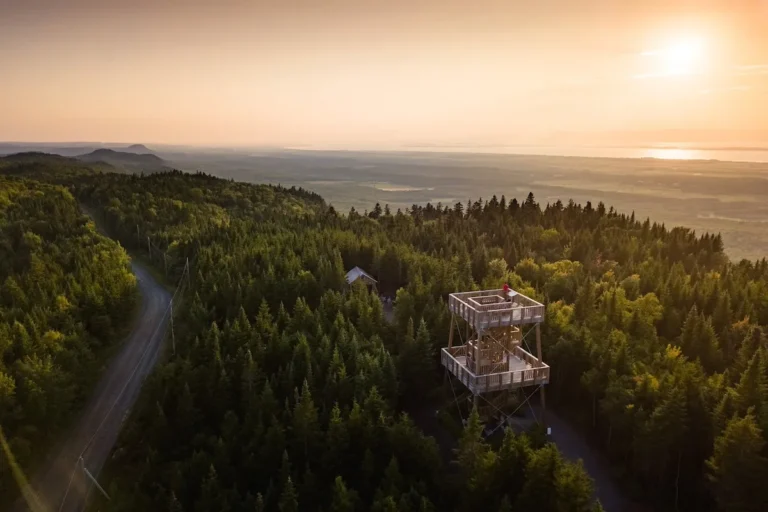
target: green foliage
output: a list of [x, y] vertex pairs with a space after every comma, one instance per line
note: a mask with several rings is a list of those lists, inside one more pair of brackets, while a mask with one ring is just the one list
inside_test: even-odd
[[[149, 382], [122, 435], [114, 463], [120, 469], [114, 482], [126, 507], [140, 509], [159, 503], [191, 511], [213, 499], [233, 510], [315, 508], [326, 510], [477, 510], [601, 510], [591, 499], [592, 485], [582, 466], [565, 461], [552, 445], [533, 449], [527, 437], [509, 432], [497, 449], [485, 442], [478, 415], [472, 415], [458, 443], [455, 460], [462, 478], [453, 478], [441, 462], [435, 441], [421, 432], [401, 410], [418, 410], [435, 387], [438, 349], [446, 343], [450, 319], [445, 302], [448, 293], [505, 283], [548, 304], [542, 339], [552, 374], [548, 399], [584, 426], [641, 499], [660, 509], [707, 509], [714, 500], [726, 510], [755, 510], [764, 503], [742, 468], [763, 467], [768, 416], [768, 361], [761, 327], [768, 323], [768, 262], [731, 263], [725, 258], [720, 237], [641, 221], [600, 205], [555, 202], [542, 208], [531, 194], [523, 201], [480, 200], [450, 207], [428, 204], [393, 213], [380, 205], [368, 214], [339, 215], [309, 191], [230, 182], [203, 175], [172, 172], [145, 176], [79, 176], [73, 193], [99, 213], [125, 246], [146, 252], [146, 235], [166, 255], [152, 251], [153, 263], [178, 275], [188, 258], [192, 263], [192, 293], [178, 323], [176, 358], [164, 363]], [[14, 354], [38, 343], [53, 352], [23, 361], [15, 371], [39, 376], [40, 386], [57, 387], [55, 376], [44, 373], [65, 330], [41, 325], [29, 311], [37, 293], [29, 280], [46, 267], [29, 257], [30, 278], [4, 280], [0, 296], [16, 313], [0, 334], [0, 347]], [[383, 293], [396, 297], [393, 324], [386, 322], [380, 299], [361, 286], [346, 287], [343, 271], [357, 265], [374, 274]], [[0, 403], [28, 395], [30, 414], [39, 414], [45, 403], [10, 380], [0, 372]], [[46, 239], [40, 231], [28, 229], [16, 234], [18, 249], [32, 256]], [[67, 293], [50, 296], [59, 312], [80, 305]], [[109, 329], [109, 324], [94, 317], [93, 330]]]
[[[237, 419], [232, 437], [248, 448], [218, 471], [223, 489], [241, 496], [262, 492], [267, 507], [278, 505], [281, 481], [269, 484], [285, 450], [289, 455], [299, 504], [311, 499], [329, 506], [341, 491], [335, 484], [338, 475], [363, 509], [419, 508], [414, 492], [439, 507], [454, 502], [492, 507], [522, 506], [591, 508], [586, 477], [549, 449], [539, 453], [511, 441], [498, 452], [485, 445], [472, 422], [456, 453], [467, 478], [445, 493], [435, 458], [435, 444], [393, 414], [400, 406], [418, 410], [423, 396], [434, 388], [437, 351], [446, 342], [450, 319], [444, 303], [449, 292], [505, 283], [549, 303], [543, 335], [544, 354], [553, 370], [550, 398], [556, 404], [571, 404], [606, 452], [645, 497], [660, 507], [692, 508], [708, 503], [705, 460], [712, 454], [716, 432], [748, 406], [768, 420], [761, 383], [752, 378], [740, 386], [742, 372], [765, 364], [751, 361], [763, 339], [752, 334], [751, 325], [768, 317], [768, 266], [765, 262], [732, 264], [723, 256], [720, 238], [640, 221], [601, 206], [554, 203], [543, 209], [531, 195], [524, 201], [476, 201], [460, 207], [417, 206], [394, 215], [374, 208], [368, 217], [353, 213], [346, 218], [328, 210], [319, 198], [302, 191], [225, 182], [207, 176], [169, 173], [143, 177], [117, 177], [80, 186], [77, 194], [100, 210], [129, 246], [143, 247], [135, 237], [136, 227], [166, 249], [171, 267], [179, 270], [187, 257], [195, 261], [195, 297], [187, 311], [178, 361], [162, 371], [146, 402], [172, 409], [188, 382], [197, 423], [187, 422], [184, 436], [155, 454], [149, 467], [140, 452], [119, 462], [144, 478], [138, 483], [141, 492], [153, 497], [172, 463], [179, 467], [185, 486], [177, 491], [179, 501], [189, 507], [197, 497], [202, 473], [189, 464], [197, 457], [215, 458], [222, 421], [230, 410]], [[392, 326], [385, 321], [379, 300], [360, 286], [345, 291], [342, 272], [357, 264], [379, 278], [382, 292], [397, 296]], [[122, 439], [125, 447], [140, 448], [153, 408], [141, 408]], [[310, 467], [312, 490], [302, 481]], [[516, 479], [502, 478], [499, 466]], [[557, 493], [568, 494], [567, 507]]]
[[711, 481], [714, 486], [713, 493], [720, 509], [729, 512], [742, 512], [763, 510], [768, 500], [768, 491], [764, 483], [768, 475], [768, 459], [762, 453], [765, 446], [765, 441], [752, 413], [742, 418], [734, 418], [729, 421], [722, 435], [716, 439], [712, 457], [707, 462]]
[[[98, 372], [103, 351], [118, 341], [121, 327], [129, 320], [135, 298], [135, 278], [130, 271], [128, 256], [119, 245], [97, 233], [92, 222], [83, 215], [70, 192], [62, 187], [0, 176], [0, 423], [8, 436], [18, 462], [24, 467], [53, 441], [84, 399]], [[0, 468], [0, 496], [14, 496], [17, 490], [10, 478], [8, 466], [3, 464]]]

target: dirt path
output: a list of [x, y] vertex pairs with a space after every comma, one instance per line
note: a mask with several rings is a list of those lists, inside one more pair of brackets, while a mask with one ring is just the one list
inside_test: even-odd
[[[80, 511], [84, 506], [89, 492], [94, 492], [79, 462], [81, 456], [85, 467], [93, 475], [97, 476], [107, 459], [116, 440], [123, 422], [136, 399], [144, 380], [151, 372], [162, 348], [168, 316], [166, 311], [170, 298], [169, 292], [155, 280], [145, 268], [134, 262], [132, 269], [137, 278], [141, 299], [141, 310], [132, 329], [95, 388], [80, 418], [69, 433], [57, 447], [58, 454], [51, 454], [32, 482], [32, 486], [45, 511]], [[13, 510], [31, 510], [26, 503], [18, 502]]]

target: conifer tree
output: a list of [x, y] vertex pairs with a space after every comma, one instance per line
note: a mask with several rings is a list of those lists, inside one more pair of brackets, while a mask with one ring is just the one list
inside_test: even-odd
[[759, 512], [768, 500], [768, 492], [765, 485], [765, 480], [768, 476], [768, 459], [761, 454], [765, 444], [762, 433], [758, 427], [753, 414], [749, 413], [744, 418], [732, 418], [721, 435], [715, 440], [714, 453], [707, 461], [709, 475], [714, 487], [713, 491], [718, 507], [727, 512]]

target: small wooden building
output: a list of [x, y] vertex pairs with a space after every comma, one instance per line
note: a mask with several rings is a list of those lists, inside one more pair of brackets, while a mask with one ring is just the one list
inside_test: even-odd
[[363, 283], [367, 287], [375, 291], [376, 290], [377, 280], [375, 279], [369, 274], [359, 267], [356, 266], [349, 271], [346, 275], [346, 281], [348, 285], [352, 286], [355, 282], [359, 281]]

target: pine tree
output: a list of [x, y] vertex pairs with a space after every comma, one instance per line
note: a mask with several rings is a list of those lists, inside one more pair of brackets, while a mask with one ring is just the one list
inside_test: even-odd
[[715, 436], [720, 435], [727, 425], [729, 421], [733, 418], [737, 411], [739, 401], [739, 397], [736, 391], [731, 388], [725, 390], [721, 400], [713, 411], [713, 432]]
[[324, 457], [324, 466], [327, 471], [332, 471], [338, 474], [346, 467], [346, 460], [348, 455], [349, 445], [349, 436], [346, 424], [341, 415], [338, 403], [335, 403], [331, 412], [326, 439], [326, 449]]
[[755, 354], [761, 345], [762, 330], [760, 327], [754, 326], [746, 335], [742, 342], [735, 362], [732, 368], [735, 374], [736, 375], [740, 375], [746, 370]]
[[514, 509], [519, 510], [558, 510], [557, 474], [562, 461], [560, 454], [551, 443], [533, 453], [526, 466], [525, 471], [526, 479], [521, 492], [517, 497]]
[[574, 306], [576, 319], [582, 322], [586, 322], [591, 318], [595, 311], [595, 304], [596, 298], [594, 285], [591, 279], [589, 279], [579, 288], [579, 292]]
[[525, 480], [524, 470], [532, 454], [528, 435], [516, 435], [511, 428], [506, 428], [501, 446], [498, 451], [497, 461], [493, 468], [493, 479], [490, 485], [490, 495], [503, 495], [516, 496], [520, 491]]
[[290, 476], [283, 487], [283, 489], [279, 499], [278, 506], [280, 512], [299, 512], [299, 507], [298, 500], [294, 486]]
[[761, 360], [762, 350], [758, 350], [754, 354], [740, 380], [736, 388], [738, 399], [737, 409], [741, 414], [745, 414], [750, 407], [754, 408], [759, 415], [762, 410], [764, 401], [768, 396], [765, 379], [761, 371]]
[[718, 296], [718, 299], [712, 317], [713, 321], [713, 325], [717, 333], [721, 334], [725, 328], [731, 324], [731, 299], [729, 293], [726, 291]]
[[667, 466], [672, 462], [675, 472], [675, 508], [677, 508], [679, 472], [685, 445], [685, 437], [688, 427], [688, 413], [686, 407], [687, 403], [683, 386], [678, 386], [672, 389], [670, 393], [652, 413], [649, 420], [646, 434], [649, 440], [645, 455], [650, 455], [659, 472], [658, 473], [660, 480], [666, 474]]
[[422, 367], [422, 371], [425, 375], [425, 377], [430, 377], [434, 370], [434, 352], [426, 322], [422, 319], [419, 326], [415, 341], [415, 351], [417, 358], [420, 362]]
[[408, 512], [406, 511], [401, 511], [398, 504], [392, 496], [387, 496], [382, 499], [376, 500], [371, 508], [371, 512]]
[[174, 492], [171, 492], [168, 501], [166, 508], [167, 512], [182, 512], [183, 508], [181, 504], [178, 500]]
[[690, 310], [683, 325], [683, 329], [680, 338], [680, 345], [684, 352], [691, 357], [695, 357], [695, 353], [694, 349], [696, 333], [699, 331], [699, 326], [700, 318], [695, 304]]
[[292, 473], [292, 467], [289, 456], [287, 451], [283, 451], [281, 462], [279, 476], [280, 474], [280, 485], [285, 486], [288, 480], [291, 479]]
[[334, 483], [330, 512], [353, 512], [355, 508], [355, 504], [354, 495], [347, 488], [343, 480], [340, 476], [337, 476]]
[[264, 498], [261, 493], [257, 493], [256, 500], [254, 512], [264, 512], [265, 510], [265, 505]]
[[584, 468], [581, 459], [575, 463], [563, 461], [561, 465], [558, 467], [556, 479], [556, 494], [558, 502], [557, 510], [577, 512], [587, 512], [591, 511], [593, 504], [592, 496], [593, 494], [593, 481]]
[[256, 364], [253, 359], [251, 351], [247, 348], [243, 357], [240, 382], [241, 406], [244, 411], [249, 411], [251, 407], [256, 401], [257, 389], [259, 377], [259, 372]]
[[301, 480], [300, 493], [300, 501], [304, 503], [318, 503], [318, 494], [317, 479], [308, 462], [305, 466], [305, 470]]
[[304, 460], [308, 460], [309, 452], [319, 434], [318, 416], [307, 381], [305, 379], [300, 398], [293, 411], [293, 426], [295, 435], [302, 445]]
[[706, 370], [711, 373], [722, 370], [723, 356], [710, 318], [706, 318], [701, 321], [699, 325], [699, 329], [696, 334], [697, 338], [696, 342], [700, 361]]
[[208, 510], [219, 509], [221, 508], [222, 500], [222, 493], [218, 479], [217, 473], [213, 465], [210, 465], [208, 475], [202, 483], [200, 497], [195, 504], [195, 509], [201, 512]]
[[713, 484], [713, 492], [719, 508], [726, 512], [758, 512], [764, 510], [765, 503], [768, 503], [768, 489], [765, 484], [768, 473], [768, 459], [761, 454], [765, 443], [754, 417], [751, 413], [743, 418], [734, 418], [730, 420], [722, 434], [715, 440], [714, 453], [707, 463], [710, 478]]
[[463, 479], [467, 482], [462, 499], [465, 507], [471, 507], [471, 504], [483, 503], [487, 498], [487, 488], [490, 482], [496, 455], [490, 448], [483, 438], [483, 427], [477, 409], [474, 407], [467, 420], [467, 424], [459, 440], [457, 451], [457, 460]]
[[392, 456], [388, 465], [384, 472], [380, 488], [384, 495], [398, 496], [403, 490], [403, 477], [400, 471], [396, 457]]

